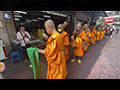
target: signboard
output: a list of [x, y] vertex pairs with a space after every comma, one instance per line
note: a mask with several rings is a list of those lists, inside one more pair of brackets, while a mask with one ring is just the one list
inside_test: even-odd
[[116, 21], [118, 22], [113, 22], [113, 24], [120, 24], [120, 21]]
[[6, 12], [1, 13], [1, 15], [6, 19], [10, 19], [12, 17]]
[[107, 18], [103, 21], [108, 24], [112, 24], [114, 19], [112, 18]]

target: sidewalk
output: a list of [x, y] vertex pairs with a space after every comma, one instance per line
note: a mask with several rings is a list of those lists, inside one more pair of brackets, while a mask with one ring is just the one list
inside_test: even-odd
[[[73, 57], [73, 50], [70, 46], [69, 49], [69, 59], [67, 61], [67, 69], [68, 73], [66, 79], [120, 79], [120, 59], [119, 61], [120, 55], [120, 41], [119, 43], [120, 37], [120, 33], [116, 34], [114, 34], [112, 40], [111, 38], [107, 39], [107, 38], [102, 41], [99, 42], [94, 45], [96, 46], [90, 46], [87, 52], [87, 56], [85, 56], [82, 58], [81, 59], [82, 63], [80, 64], [79, 65], [77, 61], [72, 63], [70, 62]], [[11, 60], [9, 57], [9, 59], [4, 61], [6, 66], [6, 68], [4, 72], [2, 73], [5, 79], [34, 79], [33, 75], [29, 68], [30, 62], [25, 63], [24, 61], [21, 62], [17, 61], [13, 64], [12, 65]], [[41, 78], [42, 79], [46, 79], [47, 69], [47, 63], [46, 59], [44, 55], [40, 55], [40, 64], [42, 65]]]
[[[120, 55], [120, 45], [119, 41], [120, 37], [120, 33], [116, 34], [114, 34], [112, 39], [109, 38], [95, 44], [97, 45], [93, 46], [90, 46], [88, 51], [87, 52], [87, 56], [83, 57], [81, 60], [82, 62], [80, 66], [77, 62], [73, 63], [70, 63], [70, 59], [67, 63], [68, 68], [68, 72], [67, 79], [120, 79], [120, 59], [119, 61]], [[70, 56], [74, 56], [72, 54], [72, 52]]]

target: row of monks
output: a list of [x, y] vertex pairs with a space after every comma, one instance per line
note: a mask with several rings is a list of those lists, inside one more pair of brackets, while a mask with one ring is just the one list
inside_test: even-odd
[[[79, 65], [81, 62], [80, 58], [84, 56], [84, 52], [86, 52], [87, 51], [90, 44], [90, 42], [93, 46], [95, 43], [95, 42], [103, 39], [103, 36], [105, 32], [102, 28], [97, 29], [99, 30], [94, 29], [97, 28], [94, 26], [91, 30], [89, 29], [87, 24], [84, 24], [83, 29], [81, 23], [81, 22], [77, 24], [76, 28], [77, 29], [73, 31], [73, 35], [70, 38], [71, 38], [71, 42], [69, 41], [69, 36], [67, 32], [65, 30], [64, 32], [63, 26], [64, 28], [63, 24], [59, 24], [56, 30], [54, 22], [50, 19], [46, 21], [44, 25], [46, 30], [49, 35], [51, 35], [50, 37], [42, 36], [47, 40], [46, 47], [44, 50], [39, 49], [38, 52], [45, 55], [46, 58], [48, 63], [47, 74], [47, 79], [65, 79], [67, 75], [67, 67], [66, 62], [69, 58], [69, 50], [68, 46], [70, 45], [74, 48], [73, 49], [74, 58], [70, 61], [72, 62], [76, 61], [76, 57], [78, 57], [78, 61]], [[75, 44], [74, 47], [72, 44], [72, 39]]]

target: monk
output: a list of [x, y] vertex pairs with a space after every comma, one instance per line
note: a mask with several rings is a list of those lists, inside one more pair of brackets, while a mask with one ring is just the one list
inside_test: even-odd
[[100, 33], [100, 28], [98, 28], [96, 35], [96, 41], [98, 42], [99, 41]]
[[63, 30], [63, 25], [61, 24], [58, 25], [58, 30], [60, 33], [62, 37], [63, 41], [64, 49], [64, 53], [66, 60], [67, 61], [69, 57], [69, 50], [68, 45], [70, 44], [69, 41], [69, 36], [67, 32]]
[[103, 28], [101, 30], [101, 37], [100, 37], [102, 41], [104, 35]]
[[99, 29], [100, 36], [99, 37], [99, 41], [101, 41], [101, 34], [102, 36], [101, 26]]
[[38, 52], [42, 54], [45, 54], [46, 57], [48, 62], [47, 75], [47, 79], [65, 79], [67, 74], [66, 62], [65, 57], [63, 53], [63, 47], [64, 49], [63, 41], [61, 36], [57, 31], [55, 28], [54, 22], [50, 19], [49, 19], [45, 22], [44, 26], [45, 25], [46, 30], [49, 35], [51, 35], [47, 41], [45, 50], [43, 50], [39, 49]]
[[103, 30], [104, 36], [103, 34], [103, 39], [105, 39], [106, 30], [105, 32], [106, 28], [106, 26]]
[[87, 49], [88, 51], [89, 44], [89, 40], [91, 36], [90, 29], [88, 29], [88, 25], [86, 24], [84, 24], [84, 29], [85, 27], [84, 31], [85, 29], [85, 33], [87, 37], [87, 39], [84, 45], [84, 46], [85, 56], [86, 54]]
[[[81, 23], [78, 23], [76, 28], [77, 30], [77, 31], [74, 38], [75, 40], [76, 47], [73, 48], [73, 50], [74, 58], [70, 61], [72, 62], [76, 61], [76, 55], [78, 57], [78, 61], [79, 65], [81, 62], [80, 57], [83, 57], [84, 55], [84, 43], [86, 39], [85, 31], [81, 29], [82, 25], [81, 27]], [[73, 37], [72, 35], [71, 37]]]
[[96, 26], [93, 26], [93, 29], [91, 35], [91, 44], [94, 45], [95, 45], [96, 37], [95, 37], [97, 32], [96, 28], [95, 30]]
[[106, 32], [104, 29], [104, 26], [101, 31], [101, 41], [103, 39], [104, 35]]

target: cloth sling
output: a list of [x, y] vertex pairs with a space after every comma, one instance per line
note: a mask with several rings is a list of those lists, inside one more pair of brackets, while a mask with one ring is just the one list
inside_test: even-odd
[[83, 30], [82, 30], [80, 31], [79, 31], [77, 35], [75, 36], [75, 40], [76, 38]]
[[41, 65], [39, 64], [39, 60], [38, 51], [39, 49], [35, 47], [29, 47], [31, 48], [27, 48], [27, 53], [30, 60], [31, 64], [29, 67], [32, 72], [34, 76], [34, 79], [40, 79], [41, 71]]
[[75, 38], [72, 38], [70, 43], [71, 47], [74, 47], [72, 48], [76, 47], [75, 41], [76, 37], [84, 30], [80, 30], [82, 31], [79, 31], [77, 35], [76, 34]]

